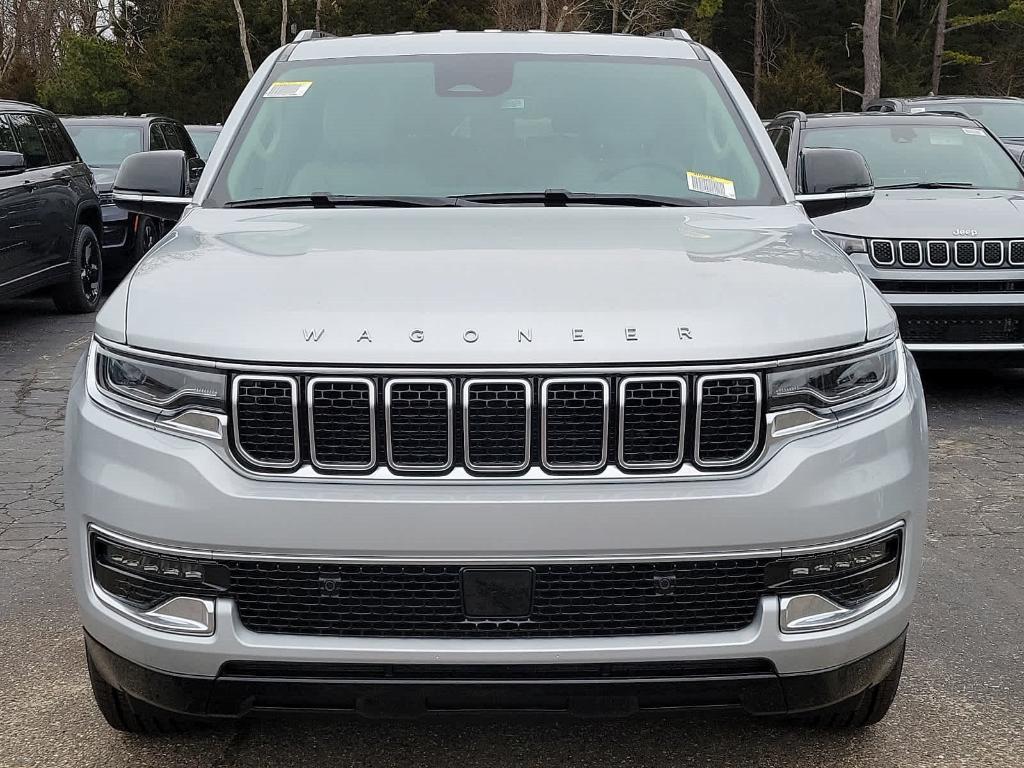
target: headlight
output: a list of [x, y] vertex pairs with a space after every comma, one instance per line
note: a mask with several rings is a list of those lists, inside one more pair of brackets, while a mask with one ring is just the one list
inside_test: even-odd
[[771, 372], [767, 377], [768, 403], [770, 411], [801, 407], [816, 411], [827, 410], [836, 411], [880, 397], [889, 391], [897, 381], [901, 354], [897, 342], [867, 353], [814, 365]]
[[226, 400], [226, 376], [215, 372], [176, 366], [115, 353], [96, 344], [96, 382], [103, 393], [145, 409], [165, 413], [176, 412], [188, 408], [202, 407], [224, 411]]
[[866, 254], [868, 252], [866, 240], [862, 238], [851, 237], [829, 233], [821, 233], [831, 242], [842, 251], [848, 255], [858, 253]]

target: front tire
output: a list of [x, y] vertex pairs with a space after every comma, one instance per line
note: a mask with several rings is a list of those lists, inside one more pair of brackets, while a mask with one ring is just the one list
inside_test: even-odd
[[141, 217], [138, 224], [135, 241], [133, 264], [138, 262], [159, 240], [161, 236], [159, 227], [155, 219], [145, 217]]
[[57, 309], [62, 312], [76, 314], [94, 312], [99, 307], [103, 275], [102, 250], [97, 236], [89, 225], [79, 225], [76, 231], [70, 262], [71, 271], [67, 279], [53, 290], [52, 297]]

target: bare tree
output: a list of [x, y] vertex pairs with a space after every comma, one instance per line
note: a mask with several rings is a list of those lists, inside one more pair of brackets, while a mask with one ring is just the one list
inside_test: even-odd
[[246, 67], [248, 77], [252, 78], [254, 71], [248, 44], [246, 24], [244, 14], [240, 0], [233, 0], [238, 22], [240, 42]]
[[869, 103], [880, 96], [881, 79], [880, 35], [881, 13], [881, 0], [865, 0], [865, 11], [863, 29], [864, 86], [862, 98], [862, 108], [866, 108]]
[[321, 31], [321, 14], [322, 0], [316, 0], [315, 5], [315, 28], [317, 32]]
[[765, 0], [755, 0], [754, 36], [753, 43], [753, 89], [752, 98], [755, 108], [760, 107], [760, 96], [761, 84], [764, 74], [765, 25]]
[[931, 94], [938, 95], [940, 90], [941, 70], [945, 51], [946, 28], [948, 13], [949, 0], [939, 0], [936, 19], [931, 78]]
[[539, 29], [547, 31], [547, 29], [549, 14], [548, 0], [540, 0], [540, 20]]
[[281, 16], [280, 39], [280, 43], [282, 46], [286, 45], [288, 37], [288, 0], [281, 0]]
[[613, 34], [618, 33], [619, 20], [621, 13], [621, 0], [612, 0], [610, 5], [611, 19], [611, 30]]

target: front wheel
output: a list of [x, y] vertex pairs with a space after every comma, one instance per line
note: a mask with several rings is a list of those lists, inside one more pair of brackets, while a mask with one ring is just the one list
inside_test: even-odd
[[157, 222], [153, 219], [146, 217], [141, 217], [137, 227], [134, 257], [135, 263], [139, 260], [154, 246], [161, 236]]
[[67, 313], [86, 313], [95, 311], [100, 302], [103, 273], [102, 252], [98, 238], [89, 225], [79, 225], [76, 231], [70, 262], [71, 269], [67, 279], [53, 290], [52, 297], [58, 310]]

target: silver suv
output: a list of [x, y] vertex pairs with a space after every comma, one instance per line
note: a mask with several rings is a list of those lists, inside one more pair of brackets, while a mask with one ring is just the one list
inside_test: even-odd
[[813, 717], [824, 724], [865, 725], [882, 718], [896, 693], [919, 566], [927, 502], [926, 418], [919, 378], [882, 295], [811, 224], [804, 209], [836, 211], [869, 203], [873, 191], [864, 160], [856, 151], [822, 148], [806, 155], [809, 193], [798, 202], [755, 112], [721, 59], [679, 30], [650, 38], [577, 34], [447, 33], [332, 39], [305, 34], [267, 59], [239, 98], [193, 197], [182, 152], [150, 152], [127, 158], [114, 185], [118, 203], [142, 214], [181, 219], [106, 302], [69, 397], [65, 486], [73, 565], [96, 701], [111, 726], [155, 733], [203, 719], [294, 708], [378, 715], [511, 707], [587, 714], [704, 706]]

